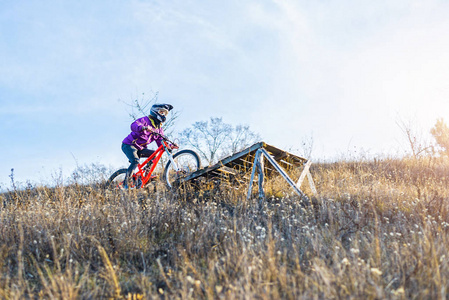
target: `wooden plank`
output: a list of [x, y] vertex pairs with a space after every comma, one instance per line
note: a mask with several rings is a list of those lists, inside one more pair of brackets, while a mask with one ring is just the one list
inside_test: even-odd
[[222, 166], [227, 164], [252, 152], [254, 152], [259, 149], [263, 147], [265, 144], [264, 142], [260, 142], [255, 144], [250, 147], [243, 150], [229, 157], [222, 160], [216, 164], [212, 166], [201, 169], [191, 174], [183, 179], [183, 181], [186, 181], [194, 179], [198, 177], [203, 176], [209, 172], [218, 169]]
[[309, 171], [309, 169], [311, 165], [311, 161], [309, 160], [304, 167], [304, 168], [296, 184], [298, 188], [300, 188], [305, 178]]
[[221, 173], [229, 175], [229, 174], [233, 175], [237, 175], [238, 173], [235, 169], [224, 166], [220, 167], [222, 168], [217, 169], [217, 171], [221, 172]]
[[306, 159], [290, 153], [270, 145], [266, 144], [264, 148], [265, 149], [274, 156], [276, 161], [278, 161], [278, 159], [276, 159], [276, 156], [280, 156], [280, 159], [283, 159], [285, 157], [289, 158], [284, 160], [286, 161], [291, 161], [291, 163], [297, 166], [301, 166], [302, 165], [307, 161]]
[[284, 152], [280, 153], [276, 155], [275, 154], [273, 158], [277, 161], [278, 161], [287, 157], [288, 157], [288, 153], [287, 152]]

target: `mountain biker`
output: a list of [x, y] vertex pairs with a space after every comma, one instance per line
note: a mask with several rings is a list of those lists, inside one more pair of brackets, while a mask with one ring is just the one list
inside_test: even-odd
[[[129, 179], [139, 162], [139, 157], [149, 157], [156, 151], [147, 149], [147, 145], [155, 141], [159, 148], [162, 144], [162, 137], [151, 134], [154, 132], [164, 136], [162, 125], [166, 120], [169, 111], [173, 109], [173, 106], [169, 104], [153, 104], [150, 110], [150, 114], [134, 121], [131, 125], [131, 133], [122, 141], [122, 150], [130, 162], [130, 166], [127, 170], [124, 183], [124, 188], [127, 189]], [[168, 145], [169, 150], [175, 149], [176, 145]]]

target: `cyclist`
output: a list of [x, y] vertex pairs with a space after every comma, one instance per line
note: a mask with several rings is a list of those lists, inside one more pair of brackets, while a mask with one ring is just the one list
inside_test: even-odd
[[[125, 177], [124, 188], [127, 189], [129, 179], [139, 162], [139, 157], [149, 157], [156, 151], [147, 149], [147, 145], [155, 141], [159, 148], [162, 143], [162, 137], [151, 134], [154, 132], [164, 135], [162, 124], [165, 121], [169, 111], [173, 109], [173, 106], [169, 104], [155, 104], [151, 107], [149, 115], [135, 120], [131, 125], [131, 133], [122, 141], [122, 150], [128, 159], [130, 164]], [[172, 145], [168, 145], [170, 151], [177, 146]]]

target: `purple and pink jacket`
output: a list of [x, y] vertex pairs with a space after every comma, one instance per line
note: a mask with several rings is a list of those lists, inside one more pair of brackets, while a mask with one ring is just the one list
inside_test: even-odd
[[163, 128], [157, 128], [154, 121], [147, 116], [145, 116], [134, 121], [131, 125], [131, 133], [124, 139], [122, 143], [134, 146], [139, 150], [147, 148], [147, 145], [155, 141], [158, 147], [162, 145], [162, 138], [151, 134], [153, 133], [147, 130], [143, 131], [143, 127], [148, 126], [152, 127], [154, 132], [164, 135]]

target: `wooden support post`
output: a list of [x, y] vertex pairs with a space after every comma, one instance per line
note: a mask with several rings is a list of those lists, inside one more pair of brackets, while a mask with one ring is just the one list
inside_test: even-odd
[[275, 168], [287, 182], [295, 191], [306, 203], [307, 204], [309, 204], [309, 199], [298, 187], [288, 175], [279, 165], [269, 154], [264, 148], [257, 150], [260, 151]]
[[311, 175], [309, 170], [311, 165], [311, 161], [308, 161], [304, 167], [304, 169], [297, 183], [292, 180], [285, 171], [270, 155], [265, 149], [261, 148], [256, 151], [252, 170], [251, 177], [248, 190], [247, 199], [251, 198], [252, 187], [255, 175], [257, 169], [258, 175], [259, 197], [259, 205], [265, 197], [263, 185], [264, 185], [264, 157], [265, 157], [301, 198], [306, 204], [310, 204], [309, 198], [302, 192], [300, 188], [306, 176], [307, 176], [311, 189], [314, 194], [317, 194], [317, 192]]
[[304, 167], [304, 168], [296, 184], [298, 188], [300, 188], [305, 178], [309, 171], [309, 169], [311, 165], [312, 164], [310, 160], [308, 160]]
[[264, 159], [263, 155], [259, 155], [258, 159], [256, 163], [258, 174], [258, 181], [259, 195], [259, 199], [260, 203], [258, 204], [261, 204], [261, 201], [265, 198], [264, 191]]
[[312, 177], [310, 171], [310, 167], [312, 163], [310, 160], [308, 160], [296, 184], [298, 188], [299, 189], [300, 189], [303, 182], [306, 176], [307, 176], [308, 181], [312, 192], [314, 195], [317, 195], [317, 191]]
[[253, 180], [254, 182], [254, 177], [257, 166], [257, 162], [259, 161], [261, 154], [260, 149], [256, 151], [255, 157], [254, 159], [252, 171], [250, 180], [249, 185], [247, 196], [247, 199], [249, 199], [251, 195]]
[[311, 189], [313, 194], [316, 195], [318, 194], [311, 174], [309, 170], [309, 172], [307, 174], [309, 185]]

